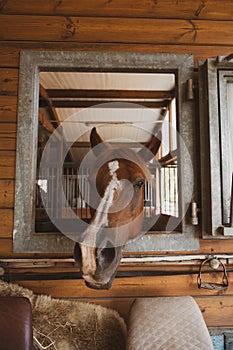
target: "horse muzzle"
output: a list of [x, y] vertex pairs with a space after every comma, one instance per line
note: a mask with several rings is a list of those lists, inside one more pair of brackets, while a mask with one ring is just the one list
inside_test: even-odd
[[[82, 273], [82, 276], [85, 281], [86, 285], [90, 288], [97, 289], [107, 289], [111, 288], [112, 283], [117, 271], [117, 268], [120, 262], [122, 254], [122, 247], [94, 248], [90, 247], [90, 252], [83, 257], [82, 253], [83, 251], [83, 244], [76, 243], [74, 254], [74, 257], [79, 266]], [[85, 248], [85, 253], [87, 253], [88, 247]], [[88, 257], [90, 259], [85, 259]]]
[[105, 283], [106, 282], [101, 283], [94, 280], [90, 280], [89, 277], [87, 279], [86, 276], [83, 276], [86, 286], [89, 288], [97, 290], [107, 290], [111, 288], [113, 280], [113, 277], [109, 282]]

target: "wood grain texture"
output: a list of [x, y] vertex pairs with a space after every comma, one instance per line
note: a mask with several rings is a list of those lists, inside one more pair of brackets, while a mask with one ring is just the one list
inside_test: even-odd
[[42, 0], [38, 0], [35, 7], [34, 1], [28, 0], [10, 0], [6, 1], [2, 0], [0, 3], [0, 13], [7, 14], [25, 14], [30, 15], [34, 14], [47, 15], [58, 15], [67, 16], [71, 15], [100, 17], [99, 16], [121, 17], [123, 13], [126, 17], [171, 18], [184, 18], [188, 19], [192, 18], [226, 20], [232, 20], [233, 5], [231, 0], [222, 1], [214, 0], [207, 1], [193, 0], [192, 1], [188, 0], [177, 1], [169, 0], [164, 1], [146, 0], [130, 0], [126, 2], [125, 0], [113, 0], [109, 1], [101, 0], [84, 0], [80, 1], [74, 0], [59, 1], [55, 0], [50, 0], [46, 1]]
[[[1, 131], [0, 133], [0, 150], [11, 150], [15, 151], [16, 147], [16, 138], [11, 135], [5, 135], [1, 134]], [[0, 129], [2, 126], [1, 124]]]
[[89, 302], [93, 303], [106, 307], [116, 310], [124, 319], [126, 322], [127, 324], [130, 311], [130, 309], [135, 299], [136, 298], [123, 298], [125, 299], [117, 298], [113, 298], [109, 299], [78, 299], [81, 301], [85, 302]]
[[232, 31], [233, 21], [184, 20], [178, 19], [155, 19], [135, 18], [80, 17], [42, 16], [4, 15], [0, 15], [0, 20], [1, 24], [0, 31], [0, 40], [6, 40], [55, 41], [62, 41], [85, 43], [134, 43], [167, 44], [174, 44], [179, 45], [184, 44], [197, 45], [195, 44], [222, 45], [232, 45], [233, 39], [233, 33]]
[[[11, 238], [12, 240], [13, 228], [13, 209], [0, 209], [0, 221], [1, 225], [0, 234], [0, 238]], [[0, 240], [0, 244], [1, 246], [1, 242]]]
[[0, 94], [0, 123], [4, 122], [7, 123], [16, 123], [17, 115], [17, 105], [18, 101], [17, 96], [1, 96]]
[[18, 91], [18, 69], [0, 69], [0, 95], [17, 95]]
[[14, 187], [15, 183], [14, 180], [0, 180], [0, 208], [7, 209], [5, 208], [9, 208], [9, 209], [14, 207]]
[[16, 124], [14, 123], [1, 123], [0, 126], [0, 150], [6, 150], [11, 151], [9, 150], [15, 151], [16, 149]]
[[0, 151], [0, 179], [14, 179], [15, 177], [15, 166], [16, 156], [15, 151]]
[[233, 240], [231, 239], [227, 240], [229, 239], [223, 240], [225, 239], [217, 239], [211, 238], [209, 239], [201, 239], [200, 242], [200, 251], [204, 253], [205, 254], [213, 254], [226, 252], [232, 253], [233, 251]]
[[197, 296], [204, 296], [231, 295], [233, 292], [233, 284], [232, 280], [233, 274], [229, 273], [230, 284], [228, 289], [225, 291], [212, 291], [204, 289], [198, 289], [197, 284], [197, 275], [167, 276], [159, 276], [123, 278], [117, 278], [114, 280], [112, 288], [109, 290], [93, 290], [86, 287], [83, 280], [58, 280], [54, 281], [52, 280], [30, 281], [18, 281], [19, 284], [31, 289], [38, 294], [43, 293], [51, 295], [54, 297], [65, 298], [63, 297], [74, 298], [110, 298], [119, 297], [123, 298], [136, 297], [174, 296], [188, 295]]
[[232, 316], [233, 304], [233, 300], [232, 296], [220, 296], [216, 297], [195, 297], [196, 300], [202, 312], [203, 316], [209, 327], [233, 327], [233, 320]]

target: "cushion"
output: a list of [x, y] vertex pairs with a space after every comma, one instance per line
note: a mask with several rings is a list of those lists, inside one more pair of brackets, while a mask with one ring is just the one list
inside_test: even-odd
[[206, 325], [201, 312], [193, 297], [157, 297], [153, 298], [136, 299], [132, 307], [130, 312], [127, 345], [127, 350], [201, 350], [214, 350], [212, 342]]

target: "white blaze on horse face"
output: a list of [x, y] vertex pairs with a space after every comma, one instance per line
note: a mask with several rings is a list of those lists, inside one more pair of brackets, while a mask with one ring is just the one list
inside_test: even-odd
[[[88, 245], [92, 245], [93, 243], [93, 235], [95, 231], [97, 233], [100, 228], [108, 225], [108, 216], [109, 210], [113, 203], [114, 195], [115, 190], [117, 190], [121, 189], [121, 182], [122, 181], [118, 180], [116, 172], [119, 168], [119, 162], [116, 160], [108, 163], [108, 166], [110, 171], [111, 179], [109, 183], [105, 189], [103, 198], [101, 198], [100, 202], [96, 210], [93, 220], [86, 230], [86, 233], [91, 233], [92, 238], [88, 239], [88, 235], [85, 236], [87, 236], [85, 240], [86, 244]], [[90, 241], [90, 244], [88, 244], [88, 241]]]
[[109, 210], [113, 203], [114, 195], [115, 190], [119, 190], [121, 188], [121, 184], [120, 180], [118, 180], [116, 172], [119, 168], [119, 162], [116, 160], [108, 163], [108, 165], [110, 172], [111, 177], [112, 177], [108, 185], [105, 190], [103, 198], [102, 198], [96, 211], [96, 215], [94, 219], [93, 224], [96, 226], [108, 226], [108, 216]]
[[113, 176], [111, 177], [116, 176], [116, 170], [120, 169], [119, 168], [119, 163], [116, 159], [115, 161], [109, 162], [108, 165], [110, 171], [110, 175], [111, 175]]
[[[82, 253], [82, 265], [83, 275], [94, 275], [96, 268], [96, 260], [95, 253], [96, 237], [101, 228], [108, 226], [108, 216], [109, 210], [113, 203], [115, 190], [121, 189], [121, 182], [122, 181], [118, 180], [116, 171], [119, 169], [119, 162], [116, 160], [108, 163], [108, 167], [111, 175], [111, 179], [105, 190], [103, 198], [101, 199], [96, 211], [94, 218], [84, 234], [85, 238], [81, 245]], [[86, 280], [88, 279], [84, 277]]]

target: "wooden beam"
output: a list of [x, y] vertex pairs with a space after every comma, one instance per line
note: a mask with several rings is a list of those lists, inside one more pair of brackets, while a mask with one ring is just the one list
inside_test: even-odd
[[81, 89], [47, 89], [46, 91], [49, 98], [53, 99], [54, 98], [99, 98], [97, 99], [106, 98], [116, 98], [133, 99], [137, 99], [141, 98], [146, 99], [171, 99], [175, 97], [175, 89], [168, 91], [157, 91], [145, 90], [141, 91], [137, 90], [131, 91], [133, 90], [103, 90]]
[[233, 23], [232, 18], [228, 21], [172, 19], [137, 18], [117, 17], [74, 17], [48, 16], [0, 15], [0, 37], [2, 41], [18, 41], [65, 42], [88, 43], [109, 43], [146, 44], [180, 45], [184, 44], [193, 45], [232, 45], [233, 39], [233, 34], [232, 29]]
[[174, 150], [162, 157], [157, 160], [159, 161], [161, 165], [168, 165], [172, 163], [177, 160], [177, 158], [178, 150], [176, 150], [178, 149]]
[[[156, 101], [155, 102], [149, 101], [150, 102], [142, 101], [144, 102], [140, 101], [134, 100], [136, 101], [109, 100], [110, 101], [102, 100], [93, 101], [81, 100], [52, 100], [52, 106], [55, 108], [87, 108], [91, 107], [102, 108], [140, 108], [137, 106], [141, 106], [154, 109], [158, 109], [169, 106], [170, 100]], [[113, 105], [108, 103], [114, 103], [112, 102], [117, 103], [117, 104], [113, 106]], [[123, 104], [125, 103], [129, 103], [127, 105]]]
[[51, 133], [52, 133], [56, 130], [55, 129], [51, 122], [44, 113], [39, 110], [39, 122], [43, 125], [45, 129], [49, 131]]
[[[51, 280], [29, 281], [20, 281], [19, 284], [31, 289], [36, 293], [45, 293], [60, 298], [109, 298], [115, 296], [123, 298], [132, 297], [134, 298], [139, 297], [173, 296], [183, 295], [202, 296], [218, 296], [222, 295], [222, 291], [202, 289], [198, 289], [197, 284], [197, 275], [155, 276], [145, 277], [115, 278], [112, 289], [108, 290], [99, 290], [97, 291], [86, 288], [83, 280]], [[229, 280], [229, 285], [228, 289], [224, 291], [224, 295], [232, 295], [233, 291], [232, 278], [233, 274], [232, 272], [228, 274]], [[207, 280], [212, 276], [206, 275]]]
[[48, 108], [48, 112], [50, 116], [51, 121], [55, 121], [59, 126], [60, 122], [56, 111], [53, 107], [52, 103], [46, 91], [40, 83], [39, 93], [41, 100], [42, 98], [42, 103], [43, 101], [45, 102], [45, 106], [42, 107]]
[[8, 0], [1, 3], [0, 13], [5, 14], [21, 14], [34, 15], [38, 14], [42, 15], [77, 16], [83, 16], [100, 17], [98, 16], [121, 17], [123, 13], [125, 17], [162, 18], [175, 18], [194, 19], [198, 18], [202, 19], [231, 20], [233, 11], [233, 4], [231, 0], [220, 1], [216, 0], [201, 2], [198, 0], [184, 0], [180, 1], [168, 0], [164, 1], [132, 0], [125, 1], [125, 0], [110, 1], [102, 0], [88, 0], [88, 7], [86, 1], [68, 0], [64, 1], [50, 0], [37, 0], [36, 7], [33, 1], [29, 0]]
[[[139, 142], [108, 142], [111, 144], [116, 145], [120, 147], [138, 148]], [[70, 145], [71, 148], [91, 148], [91, 143], [87, 141], [88, 142], [82, 141], [84, 142], [75, 142]], [[145, 142], [141, 142], [140, 145], [144, 145], [147, 143]], [[67, 143], [65, 144], [69, 145], [69, 143]]]

